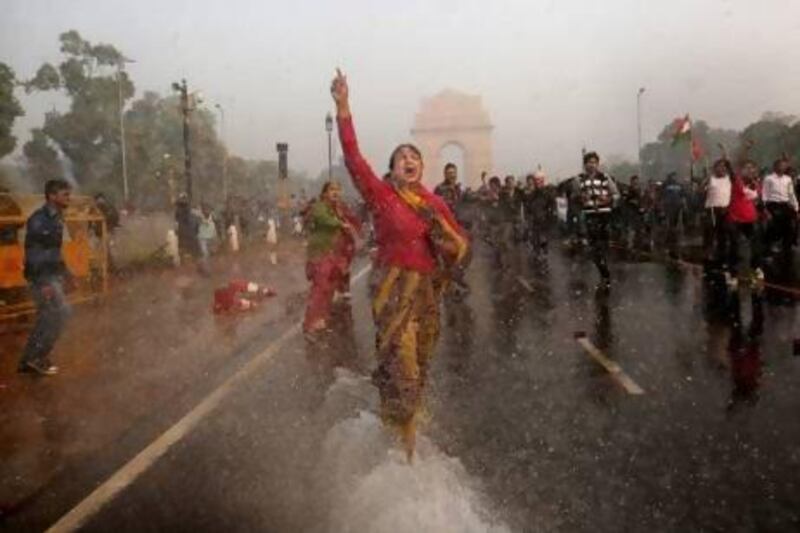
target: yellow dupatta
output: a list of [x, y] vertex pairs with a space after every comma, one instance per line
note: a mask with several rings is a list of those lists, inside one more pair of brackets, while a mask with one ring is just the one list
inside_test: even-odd
[[431, 221], [434, 225], [434, 230], [431, 239], [438, 255], [445, 263], [445, 268], [453, 268], [462, 262], [468, 251], [468, 241], [421, 195], [407, 187], [395, 186], [395, 190], [400, 198], [405, 201], [408, 205], [427, 220]]

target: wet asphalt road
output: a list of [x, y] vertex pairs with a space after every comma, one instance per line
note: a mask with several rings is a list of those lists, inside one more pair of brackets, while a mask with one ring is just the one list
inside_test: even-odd
[[[614, 286], [608, 295], [594, 290], [596, 275], [590, 263], [551, 252], [548, 270], [522, 267], [499, 278], [477, 264], [470, 281], [479, 288], [481, 278], [487, 281], [485, 293], [472, 295], [488, 312], [464, 315], [474, 324], [475, 337], [460, 337], [450, 330], [439, 361], [441, 369], [437, 400], [449, 414], [441, 418], [448, 451], [462, 458], [468, 469], [478, 473], [515, 528], [527, 530], [775, 531], [800, 528], [800, 478], [799, 359], [792, 356], [792, 339], [800, 330], [797, 311], [792, 305], [773, 305], [743, 289], [736, 295], [705, 282], [699, 272], [659, 264], [616, 261], [613, 267]], [[574, 342], [574, 332], [583, 332], [646, 391], [642, 396], [629, 396]], [[514, 287], [514, 271], [535, 280], [532, 293]], [[473, 347], [469, 350], [458, 349], [459, 343]]]
[[[783, 531], [800, 529], [800, 392], [800, 357], [792, 356], [792, 340], [800, 331], [800, 319], [794, 305], [774, 302], [742, 288], [736, 296], [705, 282], [699, 273], [659, 263], [617, 259], [612, 263], [613, 287], [609, 293], [595, 291], [596, 274], [590, 262], [554, 247], [545, 263], [533, 264], [515, 252], [499, 258], [481, 244], [467, 276], [473, 291], [464, 302], [448, 302], [429, 395], [429, 419], [421, 431], [442, 454], [459, 460], [466, 474], [458, 480], [472, 486], [491, 517], [516, 531]], [[363, 278], [355, 287], [352, 311], [342, 307], [336, 333], [320, 344], [309, 344], [297, 335], [270, 363], [246, 380], [192, 432], [85, 524], [86, 531], [298, 531], [335, 529], [325, 487], [340, 487], [322, 451], [333, 427], [356, 412], [355, 408], [375, 405], [371, 388], [357, 385], [344, 399], [331, 400], [332, 367], [339, 365], [365, 376], [371, 368], [371, 328]], [[15, 529], [39, 528], [52, 522], [85, 495], [71, 494], [7, 523]], [[645, 391], [631, 396], [575, 342], [580, 331]], [[360, 444], [356, 433], [346, 445], [358, 456]], [[394, 496], [380, 503], [384, 508], [397, 504]], [[441, 521], [428, 530], [443, 530]]]

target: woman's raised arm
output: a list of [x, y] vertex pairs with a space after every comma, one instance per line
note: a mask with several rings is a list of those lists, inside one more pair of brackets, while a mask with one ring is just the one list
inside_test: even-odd
[[349, 105], [349, 87], [346, 78], [337, 67], [337, 73], [331, 85], [331, 94], [336, 105], [338, 130], [346, 165], [351, 175], [354, 184], [368, 204], [374, 205], [380, 195], [380, 191], [385, 188], [383, 182], [378, 178], [362, 155], [359, 149]]

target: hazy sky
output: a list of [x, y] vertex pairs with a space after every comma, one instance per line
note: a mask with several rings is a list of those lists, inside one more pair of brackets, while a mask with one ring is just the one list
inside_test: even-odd
[[[524, 172], [541, 163], [554, 177], [575, 171], [582, 144], [605, 155], [636, 155], [636, 91], [646, 86], [643, 102], [644, 139], [652, 139], [666, 122], [687, 112], [716, 126], [740, 128], [769, 110], [799, 113], [800, 99], [800, 0], [629, 0], [475, 1], [467, 0], [347, 1], [244, 1], [209, 2], [174, 0], [3, 0], [0, 22], [0, 60], [9, 63], [21, 78], [29, 77], [43, 61], [59, 62], [57, 34], [75, 28], [89, 41], [112, 43], [137, 62], [129, 67], [139, 97], [145, 89], [167, 93], [171, 82], [186, 76], [191, 86], [225, 107], [230, 150], [245, 156], [273, 158], [275, 141], [290, 142], [290, 164], [314, 175], [327, 163], [324, 115], [332, 107], [328, 87], [335, 66], [341, 66], [350, 79], [352, 102], [363, 149], [375, 166], [382, 167], [393, 145], [409, 139], [412, 120], [421, 99], [448, 87], [481, 95], [495, 125], [493, 141], [496, 172]], [[22, 97], [28, 113], [15, 127], [24, 143], [30, 127], [41, 124], [43, 110], [60, 103], [55, 96]]]

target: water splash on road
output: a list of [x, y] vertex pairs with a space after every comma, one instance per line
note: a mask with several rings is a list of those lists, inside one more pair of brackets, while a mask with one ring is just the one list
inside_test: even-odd
[[369, 408], [374, 396], [368, 381], [346, 372], [339, 372], [337, 379], [328, 391], [324, 408], [349, 404], [352, 416], [338, 422], [328, 431], [323, 441], [315, 484], [328, 513], [324, 531], [351, 532], [504, 532], [510, 529], [493, 519], [476, 486], [458, 459], [447, 456], [423, 435], [419, 438], [416, 458], [413, 465], [406, 463], [405, 454], [382, 426], [380, 420]]

